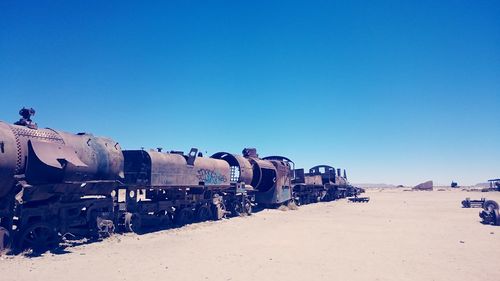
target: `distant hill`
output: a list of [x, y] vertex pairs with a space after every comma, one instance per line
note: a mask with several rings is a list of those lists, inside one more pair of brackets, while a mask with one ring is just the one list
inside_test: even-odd
[[394, 188], [398, 187], [396, 185], [380, 183], [376, 184], [370, 183], [358, 183], [354, 184], [351, 184], [354, 186], [364, 188]]
[[[351, 185], [363, 188], [394, 188], [398, 187], [397, 185], [381, 183], [354, 183]], [[484, 182], [482, 183], [478, 183], [472, 186], [459, 186], [462, 187], [466, 187], [485, 188], [489, 188], [490, 186], [488, 182]], [[435, 186], [444, 187], [449, 187], [449, 185], [437, 185]], [[410, 186], [403, 186], [406, 187], [412, 187]]]

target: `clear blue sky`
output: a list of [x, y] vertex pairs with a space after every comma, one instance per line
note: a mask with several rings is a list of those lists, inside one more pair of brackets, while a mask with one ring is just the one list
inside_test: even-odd
[[37, 111], [35, 118], [39, 125], [74, 132], [85, 131], [112, 137], [128, 149], [161, 147], [186, 151], [196, 146], [210, 154], [219, 151], [240, 152], [244, 146], [257, 147], [261, 155], [281, 154], [293, 158], [299, 167], [327, 164], [348, 169], [351, 182], [413, 184], [430, 179], [443, 185], [455, 180], [462, 184], [472, 184], [500, 176], [500, 1], [495, 1], [154, 1], [4, 1], [0, 1], [0, 120], [16, 121], [19, 107], [32, 105]]

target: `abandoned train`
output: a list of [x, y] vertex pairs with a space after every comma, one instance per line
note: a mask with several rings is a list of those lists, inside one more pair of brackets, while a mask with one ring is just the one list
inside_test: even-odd
[[296, 202], [300, 204], [333, 200], [355, 194], [361, 190], [348, 185], [345, 173], [328, 166], [315, 166], [305, 173], [303, 169], [295, 169], [294, 164], [290, 159], [280, 156], [259, 158], [256, 149], [248, 148], [243, 150], [243, 156], [222, 151], [206, 158], [194, 148], [186, 155], [178, 151], [164, 152], [157, 150], [123, 150], [115, 140], [84, 133], [73, 134], [51, 129], [39, 129], [31, 119], [35, 110], [23, 108], [20, 112], [22, 118], [14, 124], [0, 122], [0, 251], [6, 248], [21, 249], [31, 248], [35, 251], [42, 251], [58, 245], [62, 237], [106, 237], [116, 230], [139, 232], [147, 227], [163, 227], [173, 225], [183, 225], [194, 221], [217, 220], [229, 215], [237, 216], [250, 214], [254, 205], [269, 207]]

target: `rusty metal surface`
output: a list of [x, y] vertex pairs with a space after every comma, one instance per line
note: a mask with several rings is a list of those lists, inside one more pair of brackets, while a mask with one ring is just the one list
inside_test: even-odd
[[124, 176], [123, 170], [124, 168], [124, 159], [121, 147], [118, 142], [110, 138], [104, 137], [98, 137], [91, 134], [82, 133], [76, 134], [72, 134], [60, 131], [57, 131], [67, 145], [71, 148], [81, 161], [87, 165], [87, 167], [80, 167], [79, 169], [75, 169], [72, 173], [66, 173], [65, 180], [79, 180], [80, 175], [84, 175], [85, 179], [90, 180], [122, 180]]
[[361, 203], [365, 203], [369, 202], [370, 198], [371, 197], [351, 197], [353, 198], [348, 198], [348, 202]]
[[305, 177], [304, 183], [310, 185], [321, 185], [323, 181], [321, 175], [313, 175]]
[[486, 200], [483, 205], [483, 209], [479, 214], [483, 224], [500, 225], [500, 218], [499, 205], [496, 201], [490, 200]]
[[230, 165], [231, 171], [231, 178], [230, 176], [231, 181], [239, 183], [245, 183], [250, 185], [253, 179], [253, 170], [252, 165], [249, 160], [242, 156], [225, 152], [220, 152], [213, 154], [210, 158], [218, 159], [226, 161]]
[[15, 137], [8, 124], [0, 121], [0, 198], [4, 197], [10, 192], [13, 187], [15, 181], [14, 176], [16, 172], [18, 159], [18, 149]]
[[304, 169], [295, 169], [295, 179], [292, 181], [295, 200], [301, 204], [305, 204], [323, 201], [329, 201], [347, 197], [350, 196], [357, 196], [362, 190], [350, 185], [347, 180], [346, 170], [343, 171], [343, 175], [341, 175], [341, 169], [336, 169], [328, 165], [318, 165], [309, 169], [309, 173], [304, 173]]
[[70, 148], [64, 145], [60, 145], [52, 143], [46, 142], [41, 142], [33, 140], [29, 140], [28, 143], [30, 154], [33, 154], [41, 162], [51, 167], [59, 169], [63, 169], [64, 167], [63, 159], [72, 165], [76, 166], [87, 167], [87, 165], [80, 160], [75, 152]]
[[292, 202], [296, 186], [305, 202], [318, 202], [324, 200], [333, 200], [358, 193], [358, 189], [348, 184], [345, 169], [342, 177], [341, 170], [325, 165], [314, 166], [305, 174], [303, 169], [295, 170], [295, 163], [283, 155], [260, 158], [255, 148], [244, 148], [241, 155], [219, 152], [206, 159], [193, 148], [186, 156], [181, 152], [170, 152], [135, 150], [122, 151], [119, 144], [110, 138], [98, 137], [85, 133], [73, 134], [51, 129], [40, 129], [31, 119], [34, 109], [21, 109], [22, 118], [14, 126], [0, 121], [0, 227], [14, 231], [14, 236], [21, 237], [34, 227], [57, 232], [86, 235], [93, 231], [110, 235], [114, 229], [114, 222], [125, 224], [123, 215], [129, 213], [128, 227], [140, 225], [161, 224], [172, 220], [180, 225], [194, 221], [203, 221], [209, 219], [219, 219], [230, 213], [238, 215], [251, 213], [252, 202], [265, 206], [275, 206]]
[[480, 200], [471, 200], [471, 199], [467, 197], [466, 199], [461, 202], [463, 208], [483, 208], [484, 204], [486, 200], [485, 198], [481, 198]]
[[15, 182], [14, 175], [24, 175], [27, 182], [35, 184], [46, 183], [59, 183], [67, 181], [78, 181], [82, 182], [94, 180], [120, 180], [123, 176], [123, 157], [120, 146], [113, 139], [97, 137], [89, 134], [72, 134], [50, 129], [38, 129], [34, 126], [11, 125], [0, 121], [0, 198], [8, 193], [13, 187]]
[[184, 187], [204, 185], [210, 185], [225, 186], [229, 187], [230, 183], [230, 170], [229, 165], [226, 161], [210, 158], [196, 156], [192, 165], [188, 164], [189, 157], [175, 153], [166, 153], [155, 151], [133, 150], [124, 150], [125, 160], [125, 182], [128, 184], [140, 184], [153, 187]]
[[336, 173], [336, 169], [331, 166], [325, 165], [318, 165], [309, 169], [309, 173], [305, 175], [307, 179], [307, 177], [318, 176], [318, 175], [322, 178], [323, 184], [331, 183], [332, 184], [341, 184], [340, 180]]
[[256, 189], [260, 191], [266, 191], [274, 187], [275, 183], [277, 180], [277, 171], [273, 164], [269, 161], [261, 160], [257, 158], [249, 158], [249, 162], [252, 164], [253, 174], [254, 176], [251, 185]]
[[267, 205], [284, 203], [292, 199], [291, 180], [293, 176], [291, 165], [292, 161], [286, 157], [278, 156], [273, 156], [261, 159], [258, 156], [256, 148], [245, 148], [242, 152], [243, 156], [224, 152], [216, 153], [211, 157], [224, 160], [231, 166], [241, 170], [240, 183], [242, 178], [245, 178], [245, 183], [249, 183], [256, 191], [255, 198], [257, 203], [265, 204]]

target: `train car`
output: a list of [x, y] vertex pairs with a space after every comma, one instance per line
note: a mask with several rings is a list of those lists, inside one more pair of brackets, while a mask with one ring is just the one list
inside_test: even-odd
[[109, 236], [118, 226], [127, 231], [143, 232], [148, 227], [161, 227], [208, 220], [217, 220], [229, 215], [249, 215], [252, 211], [252, 205], [256, 203], [263, 207], [275, 207], [295, 201], [300, 204], [333, 200], [356, 194], [360, 191], [348, 183], [345, 170], [342, 177], [341, 170], [325, 165], [312, 167], [307, 174], [303, 169], [294, 170], [294, 162], [284, 156], [272, 156], [260, 158], [255, 148], [245, 148], [240, 155], [223, 152], [216, 153], [210, 157], [204, 157], [195, 147], [187, 154], [177, 151], [163, 152], [159, 150], [122, 150], [119, 144], [112, 139], [85, 133], [73, 134], [51, 129], [41, 129], [30, 119], [35, 110], [23, 108], [20, 112], [22, 118], [14, 124], [0, 122], [0, 252], [13, 242], [16, 249], [32, 248], [34, 252], [40, 252], [58, 245], [63, 236], [80, 237], [96, 237]]
[[130, 150], [124, 150], [125, 166], [125, 177], [124, 186], [120, 187], [117, 194], [127, 194], [122, 198], [118, 198], [119, 210], [123, 211], [123, 225], [128, 230], [137, 231], [146, 226], [166, 226], [173, 222], [178, 225], [183, 225], [195, 221], [203, 221], [211, 219], [221, 219], [229, 212], [235, 215], [251, 214], [251, 208], [244, 185], [231, 181], [229, 165], [226, 161], [205, 157], [194, 147], [186, 156], [181, 152], [172, 151], [165, 153], [160, 151]]
[[273, 156], [262, 158], [259, 157], [255, 148], [245, 148], [242, 152], [243, 156], [224, 152], [219, 152], [211, 156], [211, 158], [220, 159], [225, 161], [229, 164], [231, 171], [231, 177], [234, 181], [244, 185], [250, 185], [249, 188], [255, 196], [255, 203], [265, 206], [278, 206], [282, 204], [286, 204], [292, 200], [292, 192], [291, 183], [293, 176], [293, 163], [290, 159], [280, 156]]
[[313, 203], [324, 201], [330, 201], [346, 197], [352, 192], [349, 184], [348, 184], [345, 169], [343, 177], [341, 174], [341, 169], [336, 169], [327, 165], [320, 165], [310, 168], [308, 173], [304, 173], [304, 169], [295, 169], [295, 177], [293, 181], [293, 195], [297, 205]]
[[70, 233], [75, 236], [94, 235], [108, 233], [113, 230], [114, 226], [110, 215], [113, 211], [113, 200], [111, 194], [123, 177], [123, 156], [119, 144], [112, 139], [94, 136], [86, 133], [73, 134], [51, 129], [41, 129], [30, 119], [35, 110], [23, 108], [20, 112], [22, 118], [14, 124], [0, 122], [0, 233], [1, 247], [6, 248], [12, 240], [19, 249], [30, 248], [39, 251], [58, 244], [61, 234]]

